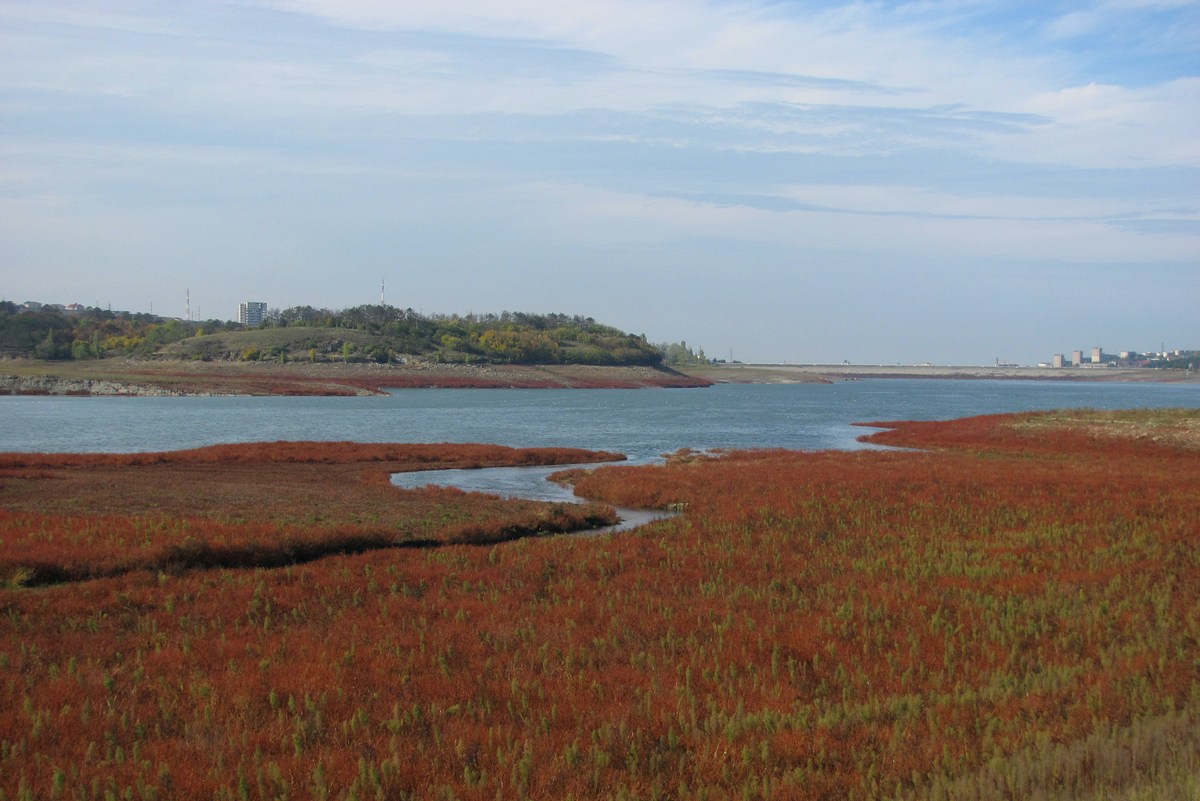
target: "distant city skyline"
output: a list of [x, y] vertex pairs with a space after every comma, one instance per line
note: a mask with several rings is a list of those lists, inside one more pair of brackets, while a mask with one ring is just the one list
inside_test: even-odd
[[56, 0], [0, 0], [6, 67], [0, 79], [0, 294], [16, 302], [44, 298], [179, 316], [203, 316], [233, 320], [245, 298], [342, 308], [379, 301], [428, 313], [579, 313], [657, 341], [683, 341], [746, 361], [973, 364], [1046, 362], [1050, 343], [1107, 343], [1113, 350], [1200, 344], [1200, 4], [1197, 0], [788, 2], [691, 0], [380, 3], [369, 0]]

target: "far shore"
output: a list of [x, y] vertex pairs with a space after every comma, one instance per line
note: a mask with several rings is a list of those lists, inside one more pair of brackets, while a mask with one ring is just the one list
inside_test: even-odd
[[1114, 382], [1200, 383], [1200, 374], [1194, 371], [1135, 368], [1070, 368], [866, 365], [723, 364], [675, 368], [635, 366], [451, 364], [411, 358], [400, 364], [277, 362], [249, 362], [113, 359], [81, 361], [42, 361], [23, 359], [0, 359], [0, 395], [210, 396], [245, 396], [292, 395], [329, 396], [375, 395], [402, 388], [698, 388], [720, 383], [767, 384], [832, 383], [851, 380], [912, 378]]
[[99, 395], [114, 396], [239, 395], [246, 396], [289, 395], [330, 396], [379, 395], [391, 389], [416, 388], [681, 388], [710, 386], [710, 381], [663, 367], [637, 366], [457, 364], [407, 357], [402, 363], [219, 361], [112, 359], [77, 361], [45, 361], [25, 359], [0, 359], [0, 395]]
[[851, 380], [901, 378], [1026, 380], [1088, 382], [1135, 382], [1200, 383], [1200, 372], [1196, 371], [1109, 367], [1073, 367], [1069, 368], [954, 366], [775, 364], [728, 363], [719, 365], [680, 368], [689, 375], [716, 383], [817, 383]]

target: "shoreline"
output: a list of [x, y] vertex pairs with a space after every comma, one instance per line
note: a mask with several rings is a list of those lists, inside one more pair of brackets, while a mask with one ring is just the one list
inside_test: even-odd
[[522, 388], [531, 389], [700, 388], [723, 383], [754, 384], [824, 384], [867, 379], [941, 379], [1067, 382], [1147, 382], [1181, 384], [1200, 384], [1200, 372], [1135, 368], [1078, 368], [870, 365], [769, 364], [739, 363], [676, 368], [640, 366], [454, 364], [411, 360], [402, 364], [336, 363], [201, 362], [120, 359], [80, 362], [49, 362], [21, 359], [0, 359], [0, 396], [119, 396], [142, 397], [200, 396], [370, 396], [407, 388]]
[[869, 379], [937, 379], [1102, 382], [1200, 383], [1200, 372], [1159, 370], [1146, 368], [1073, 368], [953, 366], [762, 364], [745, 363], [681, 368], [686, 374], [716, 383], [825, 383]]
[[155, 396], [366, 396], [386, 394], [387, 390], [411, 388], [689, 388], [710, 386], [712, 382], [663, 367], [638, 366], [453, 364], [412, 359], [402, 364], [342, 363], [196, 362], [128, 359], [79, 362], [50, 362], [16, 359], [0, 361], [0, 395]]

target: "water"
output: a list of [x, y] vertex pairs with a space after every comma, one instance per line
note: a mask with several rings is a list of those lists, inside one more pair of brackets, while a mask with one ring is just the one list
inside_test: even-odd
[[[559, 503], [582, 503], [586, 500], [575, 495], [570, 487], [549, 481], [548, 477], [553, 473], [574, 467], [593, 467], [598, 465], [529, 466], [416, 471], [393, 474], [391, 481], [395, 485], [409, 490], [429, 485], [457, 487], [466, 491], [483, 492], [509, 498], [518, 498]], [[614, 507], [619, 519], [616, 525], [590, 530], [590, 534], [619, 532], [656, 520], [674, 516], [674, 512]]]
[[642, 462], [685, 447], [696, 449], [772, 447], [799, 449], [848, 449], [862, 446], [855, 439], [867, 432], [851, 423], [903, 419], [943, 419], [987, 413], [1062, 408], [1200, 407], [1200, 384], [1096, 383], [910, 379], [876, 379], [832, 384], [720, 385], [704, 389], [642, 390], [400, 389], [381, 397], [222, 397], [216, 398], [0, 397], [0, 451], [69, 452], [127, 452], [173, 450], [221, 443], [286, 440], [385, 442], [482, 442], [518, 446], [564, 446], [616, 451]]
[[[349, 398], [233, 397], [224, 398], [0, 397], [0, 451], [81, 452], [163, 451], [223, 443], [284, 440], [387, 442], [484, 442], [515, 446], [562, 446], [621, 452], [638, 464], [680, 449], [779, 447], [794, 449], [850, 449], [864, 447], [857, 439], [868, 431], [851, 423], [903, 419], [945, 419], [987, 413], [1062, 408], [1200, 407], [1200, 384], [1082, 384], [957, 380], [878, 379], [834, 384], [726, 385], [690, 390], [592, 390], [440, 389], [399, 390], [382, 397]], [[506, 496], [561, 502], [577, 501], [570, 490], [544, 480], [556, 467], [409, 472], [392, 477], [397, 486], [411, 487], [434, 483]], [[623, 529], [653, 519], [656, 513], [619, 509]]]

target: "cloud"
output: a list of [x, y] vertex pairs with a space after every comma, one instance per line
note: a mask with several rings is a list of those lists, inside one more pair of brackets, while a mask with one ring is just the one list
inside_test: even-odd
[[1107, 8], [1123, 10], [1166, 9], [1171, 10], [1185, 8], [1192, 8], [1200, 6], [1200, 1], [1196, 0], [1105, 0], [1101, 5]]
[[[666, 291], [684, 281], [697, 308], [719, 308], [736, 282], [747, 312], [729, 330], [764, 320], [751, 309], [772, 285], [841, 287], [854, 275], [838, 313], [851, 319], [858, 284], [925, 289], [898, 302], [919, 305], [956, 273], [958, 286], [1004, 283], [1008, 300], [1034, 295], [1045, 265], [1069, 265], [1074, 276], [1103, 271], [1115, 287], [1172, 264], [1177, 283], [1194, 285], [1200, 238], [1195, 186], [1200, 177], [1200, 89], [1195, 60], [1196, 3], [1125, 1], [1016, 6], [996, 0], [846, 3], [696, 0], [449, 0], [442, 4], [377, 0], [128, 0], [40, 3], [0, 0], [0, 123], [0, 268], [25, 276], [75, 263], [128, 271], [141, 286], [180, 280], [163, 265], [213, 276], [216, 286], [269, 286], [299, 269], [312, 271], [300, 294], [286, 301], [337, 304], [351, 282], [377, 288], [381, 266], [404, 261], [411, 294], [450, 304], [473, 286], [470, 301], [560, 309], [585, 276], [599, 287], [613, 274]], [[609, 307], [571, 309], [609, 319], [629, 313], [615, 289], [602, 296]]]
[[1197, 252], [1196, 231], [1159, 230], [1129, 224], [1154, 221], [1196, 225], [1200, 220], [1200, 209], [1158, 210], [1122, 202], [1079, 199], [955, 195], [911, 187], [825, 185], [791, 186], [779, 194], [792, 202], [767, 209], [742, 203], [721, 204], [679, 197], [657, 197], [572, 185], [536, 184], [502, 191], [497, 201], [511, 224], [542, 240], [586, 248], [617, 244], [645, 247], [653, 243], [725, 240], [755, 247], [764, 245], [800, 252], [836, 251], [873, 254], [884, 263], [904, 253], [906, 259], [946, 260], [1040, 259], [1049, 257], [1065, 263], [1110, 263], [1187, 260]]
[[1099, 24], [1099, 19], [1095, 13], [1082, 11], [1067, 13], [1053, 20], [1045, 27], [1044, 31], [1047, 36], [1058, 39], [1067, 39], [1082, 36], [1094, 31]]
[[[942, 133], [926, 128], [939, 144], [963, 135], [983, 153], [1010, 159], [1094, 166], [1121, 164], [1193, 164], [1194, 141], [1186, 132], [1197, 107], [1192, 92], [1179, 80], [1144, 82], [1142, 88], [1111, 87], [1125, 94], [1104, 111], [1124, 118], [1095, 136], [1077, 96], [1088, 90], [1070, 82], [1074, 70], [1068, 53], [1037, 52], [1000, 26], [981, 47], [978, 27], [1000, 11], [991, 4], [906, 4], [896, 9], [860, 4], [833, 6], [710, 3], [679, 0], [487, 3], [468, 0], [434, 4], [308, 0], [278, 0], [267, 5], [351, 28], [443, 38], [425, 49], [399, 48], [366, 56], [364, 63], [379, 68], [374, 74], [346, 75], [345, 87], [330, 86], [330, 102], [375, 102], [401, 113], [462, 114], [483, 111], [552, 115], [594, 108], [670, 115], [682, 107], [727, 127], [735, 120], [749, 133], [780, 125], [779, 109], [793, 108], [791, 124], [800, 125], [798, 150], [810, 152], [822, 142], [832, 145], [829, 152], [862, 151], [890, 149], [912, 136], [911, 119], [940, 117]], [[1115, 11], [1095, 8], [1047, 19], [1043, 30], [1051, 37], [1084, 37]], [[1006, 123], [985, 138], [965, 127], [988, 118]], [[822, 115], [826, 134], [839, 131], [846, 136], [805, 138]], [[872, 109], [878, 124], [864, 126]], [[764, 146], [788, 148], [781, 140]]]
[[1080, 166], [1128, 167], [1171, 166], [1200, 167], [1200, 78], [1187, 77], [1140, 89], [1093, 83], [1040, 93], [1029, 98], [1023, 109], [1045, 120], [1042, 124], [1031, 126], [1024, 136], [991, 140], [998, 154], [1009, 159]]
[[[665, 75], [670, 71], [746, 72], [822, 80], [859, 92], [885, 75], [917, 79], [925, 92], [939, 92], [935, 84], [957, 84], [966, 77], [985, 78], [994, 62], [988, 53], [972, 49], [967, 42], [950, 40], [913, 24], [895, 30], [861, 4], [794, 12], [785, 6], [752, 3], [732, 5], [697, 1], [667, 0], [572, 2], [527, 2], [498, 4], [468, 0], [434, 4], [276, 0], [269, 7], [318, 16], [332, 24], [381, 31], [431, 31], [517, 42], [537, 41], [545, 45], [603, 54], [625, 70]], [[655, 88], [653, 81], [641, 81], [628, 86], [633, 94]], [[1009, 63], [1008, 81], [1014, 77]]]
[[31, 23], [41, 26], [57, 26], [81, 30], [92, 29], [126, 33], [160, 35], [179, 35], [185, 30], [165, 15], [135, 11], [128, 6], [120, 10], [109, 10], [90, 4], [71, 3], [53, 4], [18, 2], [4, 2], [0, 7], [0, 17], [10, 22]]
[[[1104, 222], [1156, 213], [1154, 207], [1138, 201], [1116, 198], [1005, 195], [993, 192], [970, 194], [941, 191], [925, 187], [815, 184], [785, 187], [780, 194], [812, 207], [870, 215], [899, 215], [928, 218], [1068, 222]], [[1176, 210], [1164, 213], [1174, 218], [1184, 217], [1200, 220], [1200, 203], [1189, 213]]]
[[[38, 60], [42, 39], [19, 40], [9, 52], [39, 66], [6, 82], [27, 91], [58, 91], [151, 100], [164, 112], [213, 120], [236, 117], [241, 125], [357, 126], [364, 115], [421, 116], [526, 115], [548, 117], [587, 111], [646, 114], [650, 132], [659, 120], [673, 120], [680, 131], [691, 117], [688, 145], [703, 141], [701, 122], [712, 125], [711, 146], [835, 154], [894, 152], [914, 147], [951, 147], [1009, 159], [1099, 166], [1114, 163], [1193, 163], [1194, 144], [1184, 132], [1195, 95], [1170, 83], [1143, 89], [1111, 88], [1126, 93], [1109, 104], [1106, 112], [1125, 116], [1097, 138], [1078, 96], [1088, 89], [1055, 84], [1045, 57], [1027, 55], [1007, 46], [988, 48], [933, 23], [934, 12], [962, 15], [936, 3], [924, 10], [910, 4], [892, 13], [859, 4], [795, 11], [790, 7], [667, 0], [497, 4], [462, 0], [440, 4], [391, 3], [368, 0], [264, 0], [257, 6], [289, 12], [299, 21], [264, 39], [251, 36], [236, 42], [215, 40], [210, 29], [227, 23], [207, 6], [191, 47], [179, 47], [180, 23], [163, 12], [124, 16], [78, 9], [77, 25], [144, 34], [131, 41], [89, 37], [60, 48], [54, 61]], [[71, 15], [18, 4], [13, 18], [60, 24]], [[322, 46], [303, 56], [313, 35], [323, 35]], [[314, 31], [300, 22], [307, 19], [328, 27]], [[169, 33], [166, 43], [149, 35], [156, 31]], [[1138, 126], [1154, 135], [1129, 135]]]

